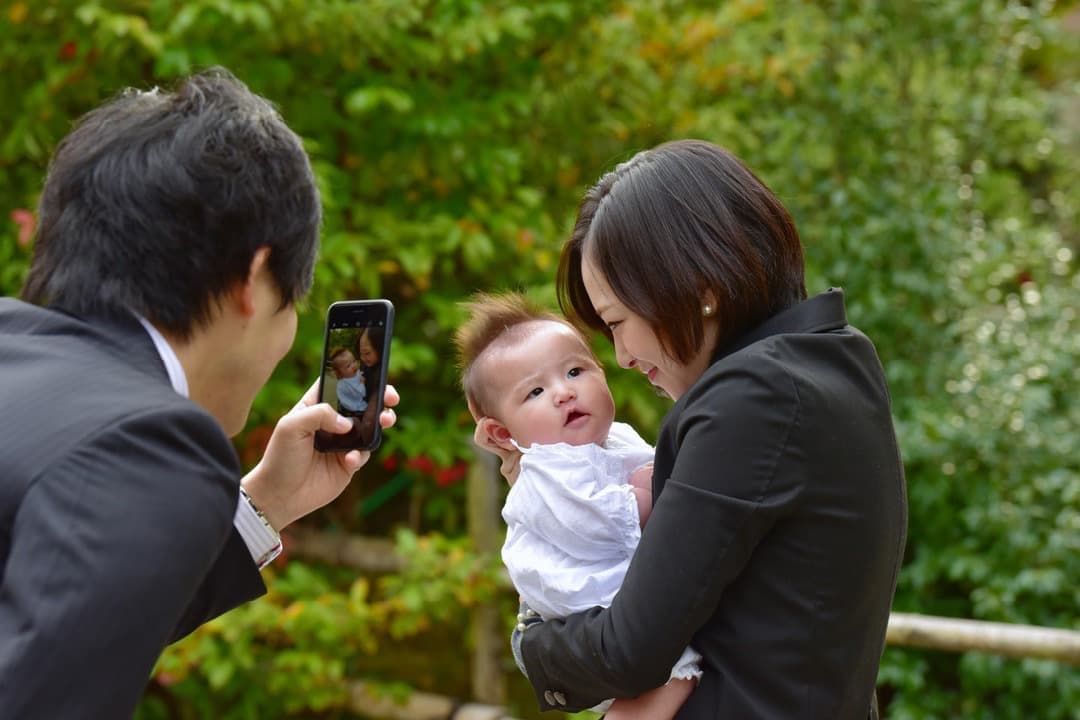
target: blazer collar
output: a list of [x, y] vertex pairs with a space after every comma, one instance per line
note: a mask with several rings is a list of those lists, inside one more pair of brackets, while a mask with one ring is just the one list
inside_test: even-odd
[[803, 334], [825, 332], [841, 329], [847, 325], [843, 291], [841, 288], [831, 288], [825, 292], [808, 299], [797, 305], [773, 316], [715, 353], [712, 361], [715, 362], [750, 345], [773, 335], [795, 333]]
[[115, 355], [117, 359], [171, 385], [167, 370], [161, 357], [150, 336], [134, 314], [127, 311], [119, 311], [109, 314], [78, 316], [57, 306], [48, 308], [64, 314], [84, 327], [86, 331], [95, 335], [111, 354]]

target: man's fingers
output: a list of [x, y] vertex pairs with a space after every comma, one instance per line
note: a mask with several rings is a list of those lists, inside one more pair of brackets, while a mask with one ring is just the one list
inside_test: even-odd
[[[290, 413], [283, 417], [279, 423], [290, 429], [302, 433], [312, 433], [318, 429], [337, 434], [348, 432], [353, 426], [352, 420], [337, 413], [329, 403], [316, 403], [318, 387], [317, 380], [306, 392]], [[396, 412], [391, 408], [400, 402], [400, 397], [395, 387], [388, 384], [384, 398], [385, 407], [379, 417], [380, 425], [384, 428], [392, 427], [397, 421]], [[357, 462], [357, 468], [367, 459]]]
[[350, 475], [366, 464], [371, 455], [370, 451], [365, 451], [353, 450], [346, 453], [338, 454], [338, 461], [343, 470]]
[[340, 434], [349, 431], [352, 426], [352, 421], [336, 412], [333, 407], [326, 403], [320, 403], [306, 407], [299, 407], [295, 410], [281, 419], [280, 424], [295, 432], [306, 434], [321, 430], [336, 434]]
[[384, 408], [380, 415], [379, 420], [380, 426], [384, 429], [392, 427], [396, 423], [397, 417], [396, 412], [391, 408], [400, 402], [400, 397], [395, 387], [388, 384], [385, 389], [384, 398]]

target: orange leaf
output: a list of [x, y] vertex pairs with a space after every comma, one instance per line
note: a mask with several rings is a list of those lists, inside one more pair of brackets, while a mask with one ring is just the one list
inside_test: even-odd
[[25, 21], [28, 15], [28, 8], [26, 4], [22, 2], [16, 2], [9, 9], [8, 14], [10, 21], [14, 24], [20, 24]]

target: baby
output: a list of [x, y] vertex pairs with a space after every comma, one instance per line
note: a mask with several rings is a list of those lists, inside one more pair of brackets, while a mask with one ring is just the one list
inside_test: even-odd
[[[630, 426], [614, 422], [614, 404], [603, 370], [583, 335], [564, 319], [530, 304], [520, 294], [480, 295], [467, 305], [472, 316], [455, 334], [463, 374], [462, 383], [469, 408], [478, 426], [477, 437], [501, 449], [521, 452], [520, 472], [512, 484], [501, 514], [509, 527], [501, 555], [514, 585], [526, 604], [547, 620], [610, 604], [624, 577], [652, 506], [651, 473], [653, 450]], [[701, 675], [698, 654], [688, 647], [675, 665], [668, 683], [634, 700], [615, 700], [605, 715], [610, 720], [673, 718]]]
[[354, 415], [362, 413], [367, 407], [366, 394], [367, 392], [363, 374], [354, 354], [349, 350], [343, 347], [332, 349], [330, 357], [330, 364], [337, 379], [336, 390], [338, 401], [338, 410], [344, 415]]

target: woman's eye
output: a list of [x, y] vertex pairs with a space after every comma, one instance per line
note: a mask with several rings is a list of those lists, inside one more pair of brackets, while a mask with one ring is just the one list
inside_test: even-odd
[[568, 371], [568, 376], [572, 378], [580, 375], [583, 371], [583, 369], [579, 367], [574, 367]]
[[607, 323], [607, 327], [610, 332], [614, 332], [615, 328], [620, 325], [622, 321], [615, 321]]
[[527, 398], [531, 398], [538, 397], [543, 392], [543, 388], [537, 387], [528, 392]]

